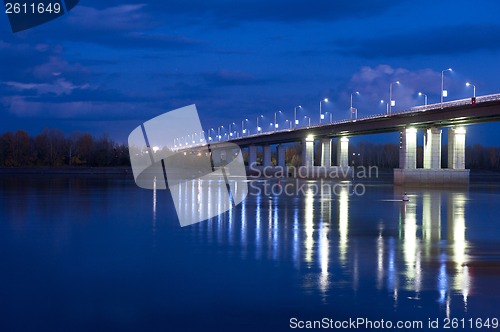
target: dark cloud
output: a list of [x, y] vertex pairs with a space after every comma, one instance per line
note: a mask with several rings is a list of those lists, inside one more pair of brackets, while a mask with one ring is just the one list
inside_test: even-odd
[[259, 79], [248, 73], [240, 71], [235, 71], [227, 70], [223, 70], [225, 69], [214, 72], [202, 74], [207, 84], [211, 86], [239, 86], [244, 85], [265, 84], [269, 80]]
[[165, 50], [184, 49], [205, 44], [203, 41], [176, 33], [160, 32], [155, 30], [160, 24], [152, 18], [154, 13], [146, 11], [146, 6], [142, 4], [122, 4], [117, 6], [98, 9], [85, 6], [78, 6], [64, 19], [59, 22], [57, 30], [50, 23], [17, 35], [31, 40], [46, 40], [49, 45], [54, 40], [61, 42], [71, 42], [95, 44], [111, 48], [130, 49], [144, 49]]
[[496, 51], [500, 49], [500, 25], [484, 24], [476, 25], [461, 25], [435, 28], [408, 33], [385, 36], [378, 36], [374, 38], [366, 39], [361, 39], [337, 40], [335, 43], [342, 54], [359, 56], [367, 58], [408, 57], [412, 57], [430, 55], [454, 55], [486, 50], [487, 51]]
[[[407, 1], [380, 0], [376, 1], [368, 0], [318, 0], [314, 1], [302, 0], [242, 0], [238, 1], [222, 0], [201, 1], [197, 0], [186, 0], [182, 1], [153, 1], [147, 2], [146, 10], [155, 12], [160, 11], [169, 18], [175, 17], [186, 23], [195, 23], [207, 19], [211, 19], [220, 24], [236, 24], [246, 21], [267, 21], [288, 22], [321, 21], [341, 20], [352, 18], [360, 18], [378, 15]], [[131, 7], [134, 1], [109, 1], [103, 2], [90, 0], [88, 4], [105, 10], [105, 6], [122, 5], [127, 2]]]

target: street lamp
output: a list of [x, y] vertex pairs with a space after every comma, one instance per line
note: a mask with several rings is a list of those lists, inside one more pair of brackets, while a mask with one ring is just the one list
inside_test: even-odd
[[389, 112], [389, 103], [387, 103], [383, 100], [380, 100], [380, 104], [384, 104], [385, 102], [386, 106], [386, 114], [390, 113]]
[[259, 119], [264, 117], [262, 116], [264, 115], [261, 115], [256, 118], [257, 128], [257, 133], [258, 133], [262, 131], [262, 129], [259, 125]]
[[390, 83], [390, 90], [389, 107], [389, 114], [392, 114], [392, 107], [395, 106], [395, 102], [396, 101], [392, 100], [392, 91], [393, 87], [392, 89], [393, 84], [401, 84], [399, 83], [401, 82], [398, 81]]
[[452, 68], [447, 68], [449, 69], [442, 70], [441, 81], [441, 109], [443, 106], [443, 102], [445, 95], [447, 98], [447, 90], [444, 90], [444, 73], [447, 71], [452, 71]]
[[[350, 117], [352, 121], [352, 114], [354, 113], [353, 104], [353, 96], [354, 94], [358, 95], [361, 94], [357, 91], [350, 94]], [[356, 119], [357, 117], [357, 111], [356, 113]]]
[[247, 119], [241, 121], [242, 125], [241, 124], [242, 134], [242, 138], [243, 136], [246, 132], [247, 131], [244, 127], [245, 122], [249, 120]]
[[428, 96], [425, 94], [421, 92], [419, 92], [418, 95], [420, 96], [424, 96], [424, 105], [426, 106], [428, 103]]
[[322, 100], [319, 103], [319, 107], [320, 115], [319, 124], [321, 124], [321, 120], [324, 119], [324, 115], [322, 113], [322, 103], [325, 102], [325, 103], [328, 102], [328, 98], [326, 98]]
[[218, 140], [220, 143], [221, 137], [220, 132], [222, 127], [223, 128], [225, 127], [223, 126], [219, 126], [218, 129]]
[[299, 106], [294, 107], [294, 128], [296, 128], [296, 127], [299, 122], [297, 119], [297, 108], [301, 108], [303, 107], [299, 105]]
[[286, 128], [286, 123], [289, 123], [289, 129], [292, 129], [292, 122], [291, 121], [287, 119], [286, 121], [285, 119], [285, 126]]
[[311, 125], [311, 118], [309, 116], [305, 116], [303, 117], [308, 119], [308, 127], [312, 126]]
[[212, 138], [210, 132], [212, 132], [210, 131], [215, 132], [214, 128], [210, 128], [208, 132], [209, 140], [210, 141], [212, 141]]
[[472, 86], [473, 86], [473, 97], [476, 98], [476, 87], [475, 85], [468, 82], [466, 84], [467, 87]]
[[229, 124], [229, 136], [233, 137], [231, 136], [233, 136], [233, 131], [230, 129], [232, 129], [231, 126], [233, 125], [237, 125], [233, 122]]
[[326, 117], [327, 114], [329, 114], [330, 123], [334, 122], [332, 120], [332, 118], [333, 112], [328, 112], [328, 111], [324, 113]]
[[276, 132], [279, 126], [277, 123], [277, 115], [278, 113], [282, 113], [282, 111], [277, 111], [279, 112], [275, 112], [274, 115], [274, 129]]
[[[349, 111], [351, 118], [352, 121], [352, 113], [355, 113], [353, 112], [352, 101], [352, 96], [356, 94], [357, 95], [359, 95], [359, 91], [355, 91], [357, 92], [352, 92], [351, 95], [351, 104], [350, 113]], [[358, 115], [356, 111], [356, 120], [358, 117]]]

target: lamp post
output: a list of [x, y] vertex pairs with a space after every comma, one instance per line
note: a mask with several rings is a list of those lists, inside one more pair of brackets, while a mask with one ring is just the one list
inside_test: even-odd
[[326, 117], [327, 114], [329, 114], [329, 119], [331, 124], [332, 122], [332, 118], [333, 112], [328, 112], [328, 111], [324, 113]]
[[219, 143], [221, 139], [221, 135], [220, 134], [221, 128], [225, 128], [223, 126], [219, 126], [218, 129], [218, 139]]
[[468, 82], [466, 84], [467, 87], [472, 86], [473, 86], [473, 97], [476, 98], [476, 87], [475, 85]]
[[[229, 124], [229, 136], [231, 137], [233, 136], [232, 125], [235, 125], [235, 123], [233, 122]], [[229, 137], [228, 138], [229, 140]]]
[[259, 125], [259, 118], [263, 118], [263, 115], [261, 115], [256, 118], [257, 130], [257, 135], [260, 131], [261, 133], [261, 127]]
[[214, 129], [215, 128], [210, 128], [208, 132], [209, 140], [210, 141], [212, 141], [212, 138], [210, 132], [213, 131], [211, 132], [215, 132]]
[[297, 108], [301, 108], [303, 107], [299, 105], [299, 106], [294, 107], [294, 127], [295, 129], [298, 123], [297, 116]]
[[392, 89], [393, 84], [401, 84], [399, 83], [401, 82], [398, 81], [390, 83], [390, 90], [389, 107], [389, 114], [392, 114], [392, 107], [395, 106], [395, 101], [392, 100], [392, 91], [393, 87]]
[[308, 119], [308, 127], [312, 126], [311, 125], [311, 118], [309, 116], [305, 116], [303, 117]]
[[428, 103], [428, 96], [425, 94], [421, 92], [419, 92], [418, 95], [420, 96], [424, 96], [424, 105], [426, 106]]
[[325, 102], [325, 103], [328, 102], [328, 98], [326, 98], [322, 100], [319, 103], [319, 111], [320, 113], [319, 124], [321, 124], [321, 120], [325, 117], [324, 116], [322, 113], [322, 103]]
[[292, 129], [292, 122], [291, 121], [287, 119], [286, 121], [285, 119], [285, 126], [286, 128], [286, 123], [289, 123], [289, 129]]
[[380, 100], [380, 104], [384, 104], [385, 102], [386, 106], [386, 114], [390, 113], [389, 112], [389, 103], [387, 103], [383, 100]]
[[[354, 94], [358, 95], [361, 94], [357, 91], [350, 94], [350, 116], [352, 120], [353, 108], [353, 96]], [[357, 112], [356, 114], [356, 119], [357, 117]]]
[[244, 127], [245, 122], [249, 121], [247, 120], [249, 119], [244, 119], [246, 120], [242, 120], [241, 122], [242, 124], [241, 123], [242, 134], [242, 138], [243, 136], [246, 132], [247, 131]]
[[447, 97], [447, 92], [448, 91], [444, 90], [444, 73], [447, 71], [452, 71], [452, 68], [447, 68], [449, 69], [442, 70], [441, 81], [441, 108], [443, 107], [443, 103], [445, 94], [445, 92]]
[[275, 112], [274, 115], [274, 131], [277, 131], [278, 127], [279, 127], [277, 123], [277, 115], [278, 113], [282, 113], [282, 111], [277, 111], [279, 112]]

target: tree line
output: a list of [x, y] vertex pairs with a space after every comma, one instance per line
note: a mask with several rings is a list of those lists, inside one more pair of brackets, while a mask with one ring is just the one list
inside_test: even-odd
[[13, 132], [6, 132], [0, 136], [0, 167], [60, 166], [89, 166], [93, 167], [104, 166], [123, 166], [130, 165], [129, 159], [128, 148], [126, 145], [115, 142], [106, 135], [97, 138], [88, 133], [73, 133], [67, 136], [61, 131], [57, 129], [46, 129], [36, 136], [30, 136], [26, 131], [20, 130]]

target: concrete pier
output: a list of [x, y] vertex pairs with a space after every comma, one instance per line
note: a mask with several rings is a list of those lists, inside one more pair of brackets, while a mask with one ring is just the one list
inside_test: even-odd
[[428, 128], [424, 136], [424, 169], [441, 169], [441, 136], [442, 130], [435, 128]]
[[450, 169], [461, 170], [465, 169], [465, 138], [466, 132], [465, 128], [450, 128], [448, 131], [448, 168]]
[[314, 165], [314, 137], [310, 136], [308, 136], [308, 137], [302, 140], [302, 166], [307, 167], [313, 167]]
[[348, 156], [349, 156], [348, 152], [348, 148], [349, 138], [347, 137], [342, 137], [338, 139], [337, 154], [337, 166], [342, 167], [349, 167], [349, 163]]
[[326, 167], [330, 167], [331, 165], [331, 139], [329, 138], [322, 138], [321, 141], [321, 166]]
[[450, 128], [448, 131], [448, 169], [441, 168], [441, 129], [432, 127], [427, 129], [424, 138], [424, 168], [420, 169], [416, 169], [416, 146], [417, 130], [410, 128], [401, 131], [400, 150], [400, 168], [394, 170], [394, 185], [441, 186], [465, 186], [469, 184], [470, 170], [465, 169], [465, 136], [466, 132], [464, 128]]
[[413, 128], [408, 128], [400, 132], [400, 155], [399, 159], [400, 169], [416, 169], [417, 142], [417, 130]]

